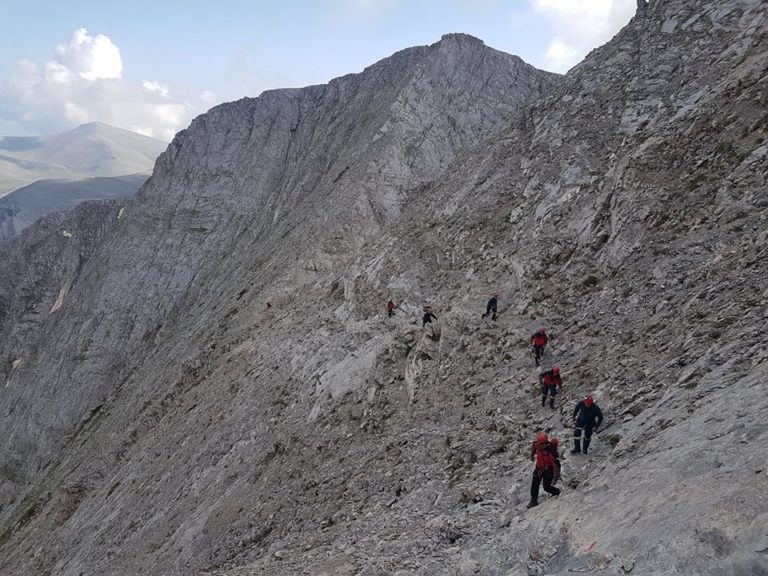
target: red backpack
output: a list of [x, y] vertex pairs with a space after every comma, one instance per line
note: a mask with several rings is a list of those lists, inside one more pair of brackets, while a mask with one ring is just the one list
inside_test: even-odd
[[541, 471], [548, 469], [554, 470], [556, 466], [555, 459], [549, 442], [541, 443], [534, 441], [532, 451], [535, 456], [536, 466], [536, 470]]

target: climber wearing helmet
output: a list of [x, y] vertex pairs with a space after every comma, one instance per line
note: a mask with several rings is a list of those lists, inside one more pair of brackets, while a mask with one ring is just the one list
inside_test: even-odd
[[531, 344], [532, 346], [536, 364], [538, 367], [540, 358], [543, 356], [545, 348], [549, 340], [549, 338], [543, 325], [542, 327], [531, 336]]
[[553, 482], [557, 466], [557, 461], [555, 457], [556, 452], [549, 441], [546, 433], [540, 432], [533, 443], [531, 451], [531, 458], [535, 463], [531, 487], [531, 499], [527, 507], [530, 508], [538, 505], [538, 500], [539, 488], [543, 481], [543, 487], [546, 492], [555, 496], [560, 495], [560, 490], [553, 486]]
[[555, 366], [551, 370], [541, 373], [539, 377], [539, 381], [541, 388], [542, 397], [541, 402], [542, 407], [545, 406], [548, 393], [550, 397], [550, 406], [554, 411], [555, 405], [555, 397], [558, 391], [558, 387], [562, 389], [562, 379], [559, 366]]
[[392, 317], [394, 315], [396, 307], [396, 304], [390, 299], [387, 304], [388, 317]]
[[[588, 395], [585, 399], [577, 403], [573, 413], [573, 418], [575, 419], [574, 440], [574, 449], [570, 452], [575, 454], [582, 453], [587, 454], [591, 439], [592, 433], [597, 431], [603, 420], [603, 414], [591, 395]], [[582, 430], [584, 434], [583, 443], [581, 439]]]
[[496, 321], [497, 317], [497, 307], [498, 303], [499, 293], [494, 293], [491, 299], [487, 303], [486, 312], [482, 316], [483, 320], [487, 316], [492, 315], [492, 320]]

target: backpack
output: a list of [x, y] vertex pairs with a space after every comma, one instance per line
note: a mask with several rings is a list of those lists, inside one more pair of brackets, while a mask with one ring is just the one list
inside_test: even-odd
[[539, 444], [538, 442], [534, 442], [534, 449], [536, 465], [536, 471], [543, 471], [547, 469], [551, 469], [554, 472], [556, 468], [556, 462], [553, 453], [553, 448], [549, 442]]

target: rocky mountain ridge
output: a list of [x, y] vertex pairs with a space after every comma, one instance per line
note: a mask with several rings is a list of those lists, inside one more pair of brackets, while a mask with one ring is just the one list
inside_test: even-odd
[[[3, 443], [0, 571], [67, 574], [470, 574], [767, 574], [765, 434], [766, 186], [767, 14], [763, 2], [638, 1], [638, 14], [620, 34], [559, 81], [535, 72], [463, 35], [402, 52], [360, 74], [301, 91], [280, 91], [213, 109], [173, 142], [137, 199], [82, 224], [106, 233], [71, 250], [81, 265], [41, 264], [62, 270], [44, 294], [17, 288], [32, 276], [17, 267], [0, 294], [14, 311], [0, 319], [7, 384], [0, 397]], [[592, 391], [608, 417], [589, 457], [565, 457], [563, 495], [527, 512], [530, 440], [541, 428], [567, 439], [573, 403]], [[566, 379], [556, 411], [538, 408], [536, 372], [526, 346], [528, 335], [543, 322], [554, 334], [546, 365], [560, 364]], [[502, 292], [498, 322], [481, 322], [484, 301], [493, 290]], [[46, 234], [34, 229], [9, 245], [16, 255]], [[438, 325], [421, 328], [418, 317], [428, 302], [439, 317]], [[390, 296], [401, 305], [391, 322], [382, 313]]]

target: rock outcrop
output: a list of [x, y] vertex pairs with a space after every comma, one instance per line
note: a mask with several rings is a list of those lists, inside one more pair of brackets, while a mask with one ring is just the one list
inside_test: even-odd
[[[651, 0], [615, 38], [558, 81], [467, 36], [449, 36], [433, 46], [406, 50], [362, 72], [319, 87], [275, 92], [215, 108], [178, 136], [158, 162], [154, 174], [118, 219], [117, 206], [101, 206], [101, 236], [77, 249], [85, 258], [75, 274], [70, 264], [43, 290], [20, 290], [35, 269], [28, 249], [0, 288], [2, 344], [8, 383], [0, 393], [0, 482], [0, 574], [321, 574], [748, 574], [766, 574], [766, 349], [766, 266], [768, 10], [762, 1]], [[568, 439], [572, 406], [590, 391], [608, 417], [588, 456], [564, 457], [563, 494], [525, 512], [530, 481], [529, 442], [542, 429]], [[539, 408], [536, 370], [527, 348], [529, 333], [542, 323], [554, 334], [544, 365], [561, 365], [566, 384], [555, 411]], [[7, 245], [15, 252], [50, 237], [38, 226]], [[501, 292], [498, 322], [480, 320], [486, 298]], [[422, 304], [432, 304], [439, 321], [423, 329], [419, 321]], [[393, 320], [385, 317], [388, 298], [400, 304]], [[26, 311], [32, 303], [49, 316]]]

